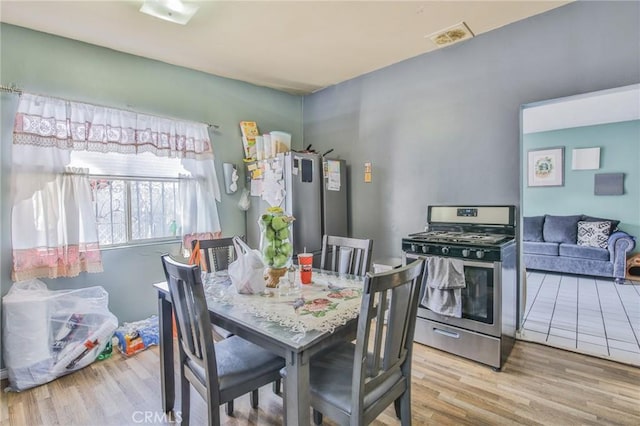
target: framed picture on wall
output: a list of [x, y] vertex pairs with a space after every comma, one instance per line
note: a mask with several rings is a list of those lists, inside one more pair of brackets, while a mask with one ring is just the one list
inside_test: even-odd
[[564, 147], [557, 147], [555, 148], [548, 148], [528, 151], [528, 187], [551, 186], [564, 186]]

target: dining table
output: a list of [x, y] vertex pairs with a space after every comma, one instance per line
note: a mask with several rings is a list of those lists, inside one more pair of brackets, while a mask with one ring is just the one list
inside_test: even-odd
[[[311, 420], [309, 379], [310, 373], [310, 360], [313, 355], [339, 342], [352, 340], [356, 337], [358, 316], [361, 302], [364, 277], [314, 269], [312, 283], [293, 286], [284, 285], [283, 288], [267, 289], [257, 294], [238, 294], [232, 284], [220, 292], [220, 287], [210, 292], [205, 284], [205, 292], [211, 323], [266, 349], [284, 358], [286, 371], [284, 379], [283, 412], [285, 425], [309, 425]], [[157, 289], [158, 302], [161, 384], [163, 411], [168, 412], [174, 409], [175, 395], [173, 329], [171, 297], [166, 281], [152, 285]]]

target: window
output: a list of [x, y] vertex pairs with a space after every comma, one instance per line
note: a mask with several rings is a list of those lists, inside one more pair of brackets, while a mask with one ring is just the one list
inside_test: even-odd
[[61, 99], [23, 93], [16, 112], [12, 148], [12, 182], [19, 182], [14, 187], [11, 218], [13, 262], [12, 279], [16, 281], [42, 277], [75, 277], [81, 272], [103, 272], [100, 245], [116, 246], [146, 241], [178, 241], [179, 233], [184, 241], [205, 235], [213, 237], [221, 232], [216, 203], [220, 201], [220, 191], [215, 171], [214, 158], [207, 125]]
[[144, 153], [133, 156], [116, 153], [74, 152], [71, 156], [71, 165], [89, 168], [99, 243], [101, 247], [127, 245], [155, 241], [176, 239], [180, 237], [179, 217], [178, 176], [188, 176], [189, 172], [182, 167], [180, 159], [174, 158], [158, 157], [150, 153]]
[[131, 244], [142, 242], [179, 238], [180, 233], [177, 225], [178, 217], [178, 179], [145, 179], [113, 177], [92, 176], [90, 181], [94, 196], [95, 213], [97, 225], [99, 242], [101, 246], [109, 246]]

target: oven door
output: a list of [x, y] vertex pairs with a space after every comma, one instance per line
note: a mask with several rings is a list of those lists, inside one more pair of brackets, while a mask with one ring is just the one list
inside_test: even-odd
[[[465, 329], [497, 337], [501, 335], [500, 321], [501, 317], [501, 285], [501, 262], [487, 262], [463, 260], [465, 280], [466, 287], [461, 290], [462, 312], [462, 319], [436, 313], [425, 307], [426, 279], [421, 289], [420, 302], [418, 309], [418, 317], [424, 318]], [[427, 256], [414, 255], [407, 253], [405, 258], [409, 259], [426, 258]]]

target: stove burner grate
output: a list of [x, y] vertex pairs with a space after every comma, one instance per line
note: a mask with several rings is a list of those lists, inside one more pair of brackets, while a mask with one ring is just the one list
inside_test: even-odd
[[438, 242], [445, 243], [449, 242], [454, 243], [465, 243], [484, 244], [491, 245], [500, 243], [510, 238], [509, 236], [501, 234], [475, 233], [469, 232], [436, 231], [429, 231], [410, 235], [410, 238], [426, 242]]

